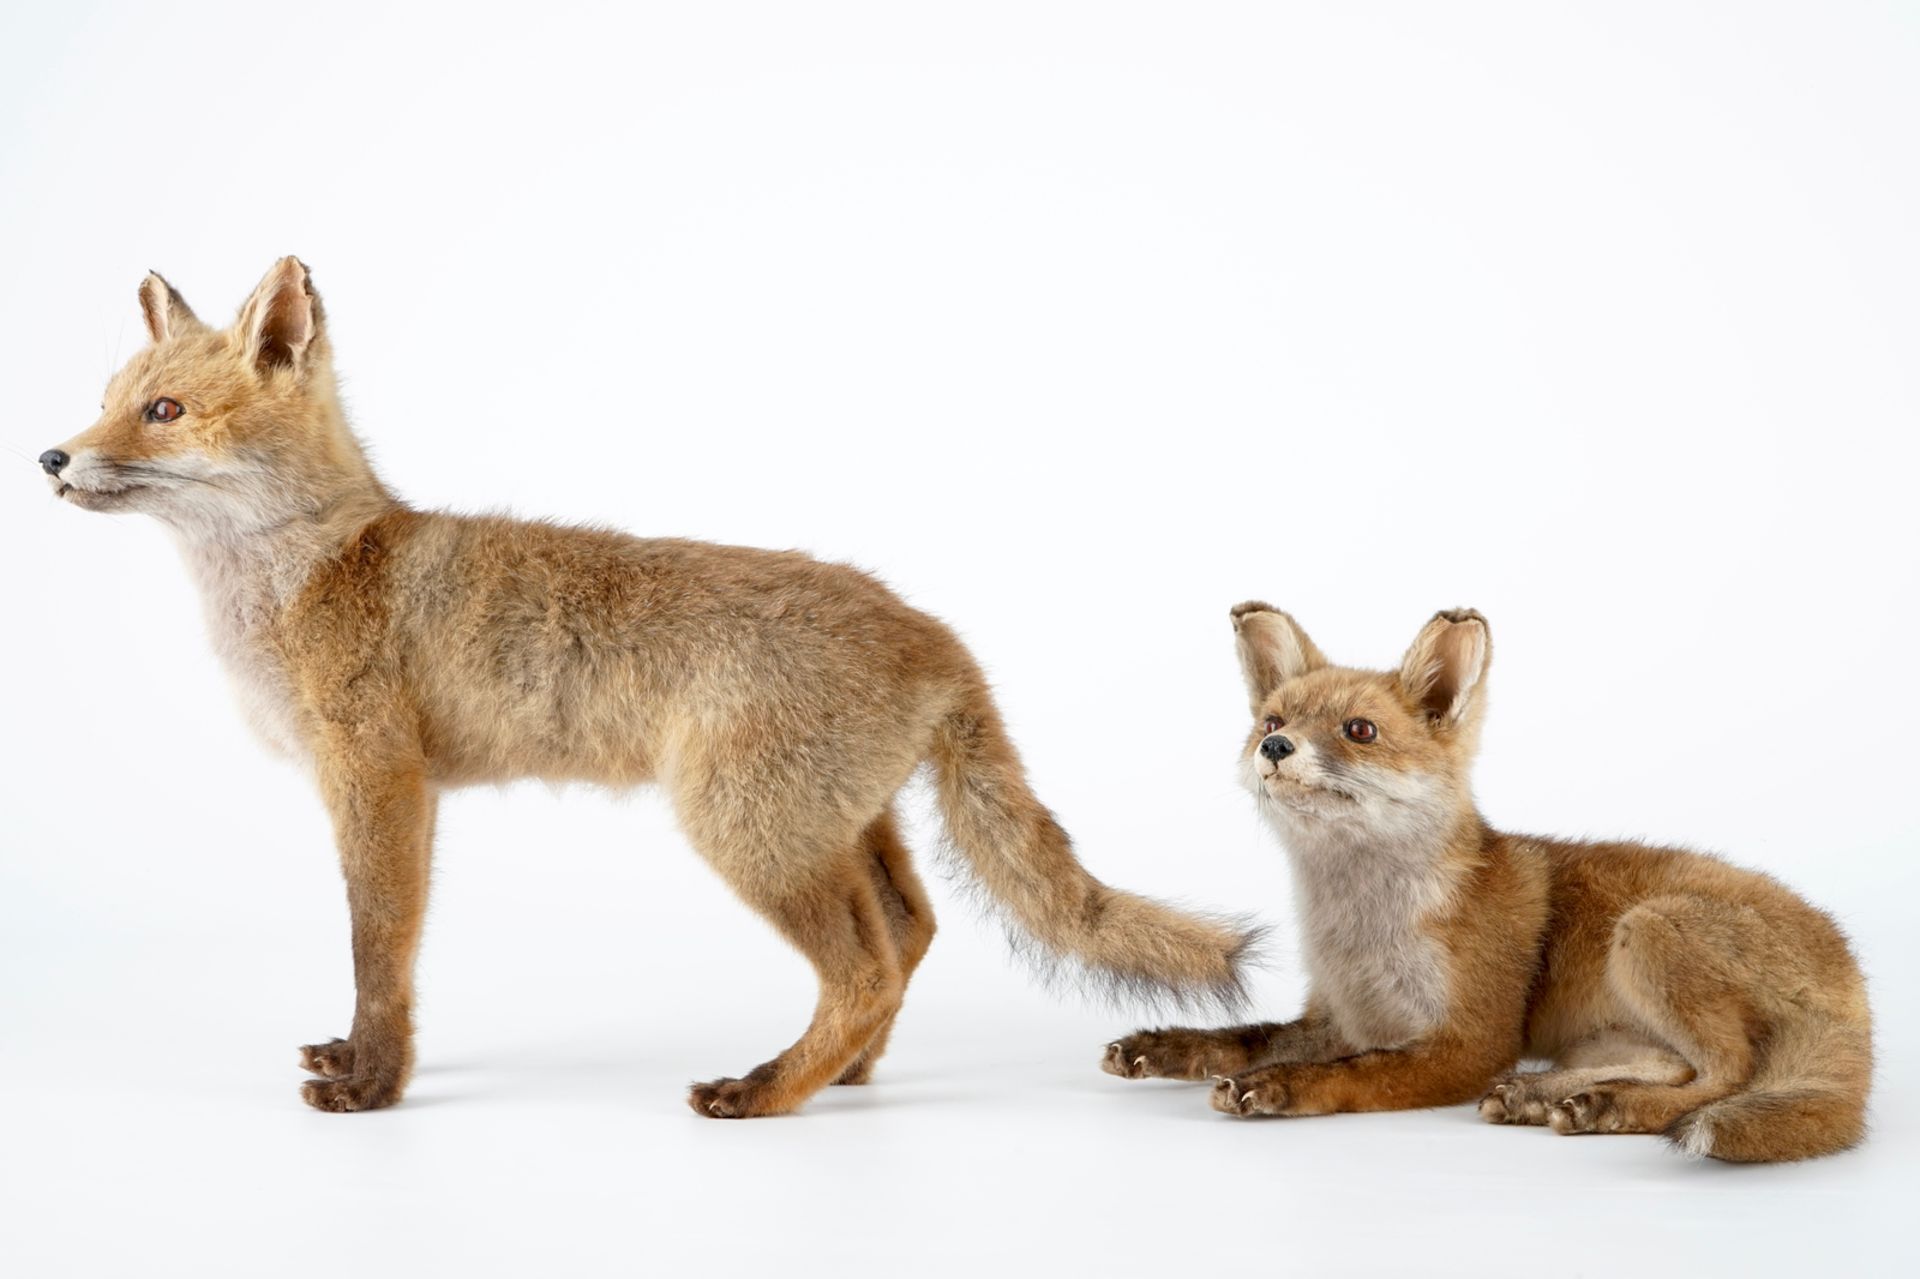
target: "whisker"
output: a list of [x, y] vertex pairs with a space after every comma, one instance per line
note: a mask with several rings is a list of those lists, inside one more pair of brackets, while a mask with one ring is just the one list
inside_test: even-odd
[[178, 472], [144, 463], [109, 463], [117, 473], [148, 479], [160, 479], [183, 482], [199, 483], [211, 487], [222, 488], [227, 487], [213, 479]]

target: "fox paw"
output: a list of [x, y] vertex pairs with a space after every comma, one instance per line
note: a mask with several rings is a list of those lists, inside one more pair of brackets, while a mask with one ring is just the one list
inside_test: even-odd
[[323, 1043], [306, 1045], [299, 1048], [299, 1063], [304, 1070], [327, 1079], [345, 1078], [351, 1075], [354, 1061], [354, 1046], [347, 1040], [336, 1038]]
[[1249, 1077], [1239, 1079], [1219, 1077], [1209, 1095], [1209, 1103], [1214, 1110], [1238, 1117], [1277, 1115], [1285, 1111], [1288, 1101], [1288, 1091], [1283, 1083]]
[[1520, 1079], [1511, 1078], [1495, 1085], [1479, 1104], [1479, 1114], [1486, 1122], [1505, 1124], [1542, 1125], [1547, 1122], [1548, 1103]]
[[348, 1078], [310, 1079], [301, 1085], [301, 1098], [313, 1108], [327, 1112], [342, 1113], [383, 1108], [394, 1104], [400, 1099], [401, 1087], [372, 1077]]
[[1107, 1073], [1130, 1079], [1161, 1078], [1191, 1080], [1203, 1080], [1230, 1066], [1219, 1060], [1221, 1053], [1211, 1045], [1209, 1037], [1197, 1032], [1178, 1030], [1138, 1032], [1107, 1044], [1100, 1066]]
[[744, 1079], [726, 1078], [693, 1085], [688, 1092], [688, 1104], [696, 1113], [709, 1118], [742, 1118], [780, 1114], [792, 1109], [792, 1105], [783, 1103], [774, 1090], [771, 1077], [755, 1078], [767, 1069], [763, 1067]]
[[1151, 1053], [1139, 1051], [1138, 1036], [1108, 1044], [1101, 1061], [1101, 1069], [1107, 1073], [1124, 1078], [1137, 1079], [1156, 1077], [1161, 1073]]
[[1559, 1135], [1617, 1132], [1621, 1129], [1621, 1115], [1611, 1094], [1603, 1089], [1592, 1089], [1571, 1096], [1552, 1106], [1547, 1115], [1546, 1125]]

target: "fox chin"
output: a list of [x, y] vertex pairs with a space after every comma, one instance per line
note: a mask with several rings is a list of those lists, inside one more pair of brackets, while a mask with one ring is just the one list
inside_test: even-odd
[[794, 1045], [744, 1074], [693, 1086], [688, 1101], [701, 1116], [742, 1117], [788, 1113], [825, 1085], [867, 1082], [936, 926], [894, 815], [895, 793], [926, 762], [958, 857], [1013, 927], [1051, 954], [1120, 989], [1195, 1003], [1236, 1003], [1252, 932], [1240, 921], [1179, 912], [1095, 880], [1032, 789], [979, 667], [953, 632], [861, 572], [801, 555], [413, 509], [376, 477], [340, 406], [327, 319], [307, 267], [291, 256], [274, 264], [227, 328], [207, 326], [157, 273], [138, 288], [149, 344], [110, 380], [97, 423], [39, 458], [55, 495], [82, 510], [147, 513], [172, 528], [203, 598], [211, 638], [260, 737], [309, 771], [332, 817], [351, 910], [356, 1006], [349, 1035], [301, 1047], [305, 1101], [328, 1112], [384, 1107], [400, 1100], [413, 1063], [413, 968], [427, 895], [436, 806], [445, 789], [526, 777], [667, 788], [687, 838], [729, 885], [814, 964], [821, 988], [813, 1022]]

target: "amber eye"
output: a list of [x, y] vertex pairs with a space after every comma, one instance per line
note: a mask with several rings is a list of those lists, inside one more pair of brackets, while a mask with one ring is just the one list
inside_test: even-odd
[[1271, 735], [1284, 727], [1284, 720], [1278, 715], [1267, 715], [1264, 721], [1264, 734]]
[[183, 407], [173, 399], [163, 397], [157, 399], [147, 406], [144, 414], [146, 421], [158, 423], [167, 423], [177, 420], [184, 412]]
[[1354, 718], [1347, 721], [1344, 726], [1345, 735], [1351, 740], [1360, 743], [1369, 743], [1377, 739], [1377, 729], [1373, 722], [1362, 718]]

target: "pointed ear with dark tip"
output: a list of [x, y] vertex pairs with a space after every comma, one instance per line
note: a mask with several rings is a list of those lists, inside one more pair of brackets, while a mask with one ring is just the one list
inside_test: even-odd
[[205, 327], [188, 306], [183, 297], [158, 272], [150, 272], [141, 283], [138, 294], [145, 324], [151, 340], [157, 345], [186, 332], [200, 330]]
[[1484, 680], [1490, 657], [1490, 632], [1485, 619], [1474, 610], [1460, 609], [1440, 612], [1421, 630], [1404, 658], [1398, 679], [1406, 693], [1434, 722], [1448, 727], [1461, 723], [1480, 708], [1484, 700]]
[[262, 373], [283, 367], [304, 373], [322, 336], [324, 320], [320, 302], [305, 265], [291, 255], [278, 261], [268, 272], [241, 310], [236, 328], [244, 342], [248, 357]]
[[1230, 611], [1236, 634], [1236, 644], [1253, 711], [1258, 714], [1268, 695], [1283, 682], [1329, 665], [1325, 657], [1291, 616], [1257, 600], [1237, 605]]

